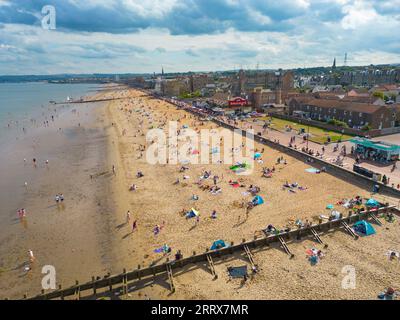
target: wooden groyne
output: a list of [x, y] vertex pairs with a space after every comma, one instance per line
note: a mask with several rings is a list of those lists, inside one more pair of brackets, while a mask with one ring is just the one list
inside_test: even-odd
[[63, 299], [67, 297], [72, 297], [76, 299], [80, 299], [83, 292], [87, 292], [92, 296], [98, 295], [98, 290], [102, 289], [110, 292], [114, 292], [117, 286], [122, 288], [122, 294], [127, 294], [129, 284], [147, 277], [154, 277], [164, 274], [168, 276], [171, 291], [174, 292], [175, 288], [173, 278], [173, 271], [184, 267], [191, 264], [204, 263], [208, 265], [211, 274], [215, 279], [217, 276], [214, 266], [214, 261], [235, 253], [245, 253], [251, 265], [255, 265], [254, 259], [251, 249], [267, 247], [275, 243], [280, 244], [280, 248], [284, 250], [290, 258], [294, 257], [289, 248], [290, 241], [297, 241], [307, 237], [313, 237], [315, 241], [326, 246], [321, 236], [335, 230], [343, 229], [356, 239], [359, 238], [349, 226], [349, 225], [361, 220], [371, 220], [375, 223], [379, 221], [376, 215], [380, 213], [385, 213], [392, 212], [400, 217], [400, 210], [393, 205], [386, 205], [377, 210], [367, 210], [356, 213], [349, 212], [348, 216], [343, 218], [289, 231], [271, 235], [264, 235], [249, 241], [243, 239], [241, 244], [230, 243], [230, 246], [217, 250], [206, 249], [204, 253], [198, 254], [194, 251], [192, 256], [176, 261], [167, 261], [166, 263], [145, 268], [139, 265], [135, 270], [127, 272], [124, 268], [123, 273], [116, 275], [108, 275], [101, 279], [96, 280], [94, 276], [91, 281], [81, 284], [77, 281], [75, 285], [65, 289], [60, 286], [58, 290], [46, 293], [43, 289], [41, 294], [31, 298], [24, 297], [24, 299], [32, 300]]
[[108, 98], [106, 99], [98, 99], [80, 100], [74, 100], [63, 102], [55, 102], [54, 104], [58, 105], [61, 104], [80, 104], [91, 103], [104, 102], [117, 100], [128, 99], [126, 98]]

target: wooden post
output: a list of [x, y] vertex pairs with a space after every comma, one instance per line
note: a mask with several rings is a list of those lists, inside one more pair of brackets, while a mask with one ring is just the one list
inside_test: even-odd
[[81, 295], [80, 290], [79, 282], [77, 279], [75, 282], [76, 287], [75, 292], [75, 296], [76, 300], [80, 300], [81, 299]]
[[95, 278], [96, 277], [92, 276], [92, 280], [93, 292], [94, 297], [96, 298], [97, 294], [97, 292]]
[[123, 294], [126, 295], [128, 294], [128, 284], [126, 270], [124, 267], [123, 272]]
[[61, 301], [62, 300], [64, 300], [64, 293], [62, 289], [62, 285], [60, 283], [58, 290], [59, 288], [60, 294]]
[[110, 271], [107, 275], [108, 275], [109, 281], [109, 290], [111, 293], [113, 289], [111, 277]]

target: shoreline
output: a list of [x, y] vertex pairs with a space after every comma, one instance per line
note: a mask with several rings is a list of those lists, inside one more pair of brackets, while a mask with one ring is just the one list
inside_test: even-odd
[[[68, 284], [76, 280], [83, 281], [92, 275], [103, 274], [111, 271], [112, 265], [112, 241], [111, 236], [113, 213], [112, 199], [108, 200], [109, 178], [90, 179], [90, 172], [99, 172], [111, 169], [108, 165], [108, 151], [107, 120], [104, 116], [105, 104], [91, 105], [67, 108], [64, 117], [56, 120], [58, 126], [63, 127], [61, 132], [51, 127], [32, 134], [25, 138], [30, 145], [34, 139], [36, 145], [30, 152], [38, 158], [39, 165], [35, 170], [29, 161], [24, 167], [21, 156], [27, 154], [24, 150], [15, 156], [24, 169], [22, 173], [29, 182], [25, 191], [21, 186], [23, 197], [19, 207], [27, 208], [27, 216], [23, 223], [16, 218], [14, 211], [2, 216], [4, 223], [0, 253], [3, 258], [0, 265], [0, 285], [2, 296], [12, 298], [21, 298], [24, 293], [34, 293], [41, 289], [41, 268], [45, 265], [52, 265], [56, 268], [58, 284]], [[37, 260], [29, 273], [23, 269], [28, 265], [27, 256], [28, 249], [33, 251]], [[54, 195], [60, 192], [65, 196], [64, 208], [57, 207], [54, 202]], [[48, 167], [43, 164], [44, 159], [50, 159]], [[9, 174], [15, 180], [17, 176]], [[94, 96], [104, 95], [98, 93]]]

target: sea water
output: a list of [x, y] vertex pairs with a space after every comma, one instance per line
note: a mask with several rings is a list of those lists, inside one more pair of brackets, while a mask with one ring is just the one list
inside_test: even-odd
[[[38, 143], [37, 137], [44, 132], [50, 132], [55, 135], [63, 112], [67, 115], [71, 113], [71, 109], [75, 106], [54, 105], [49, 101], [65, 102], [68, 97], [75, 100], [86, 96], [93, 95], [100, 86], [92, 84], [60, 84], [38, 83], [0, 83], [0, 222], [1, 226], [6, 226], [10, 220], [10, 216], [14, 216], [14, 213], [27, 191], [23, 188], [24, 182], [32, 182], [41, 174], [41, 170], [29, 170], [33, 157], [41, 157], [37, 153], [38, 147], [46, 147]], [[51, 121], [52, 114], [57, 117], [56, 122]], [[50, 127], [43, 126], [47, 118]], [[24, 167], [24, 157], [27, 162]], [[45, 159], [39, 159], [42, 163]]]
[[35, 82], [33, 83], [0, 83], [0, 146], [8, 141], [11, 135], [15, 136], [15, 129], [20, 131], [25, 127], [29, 127], [32, 119], [37, 119], [51, 106], [50, 101], [63, 102], [67, 101], [67, 98], [78, 99], [93, 92], [99, 86], [92, 84], [54, 84], [42, 82]]

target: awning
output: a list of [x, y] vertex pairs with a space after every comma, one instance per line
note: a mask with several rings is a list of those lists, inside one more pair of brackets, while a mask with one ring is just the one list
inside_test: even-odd
[[388, 152], [399, 153], [400, 153], [400, 146], [392, 144], [381, 142], [372, 141], [367, 139], [359, 138], [354, 138], [349, 141], [355, 144], [360, 145], [366, 148], [370, 148]]

